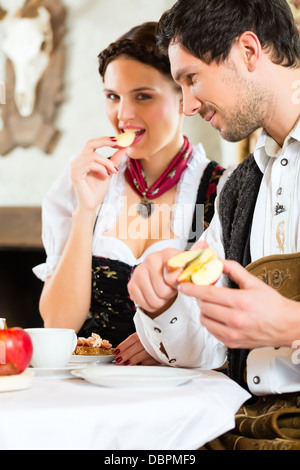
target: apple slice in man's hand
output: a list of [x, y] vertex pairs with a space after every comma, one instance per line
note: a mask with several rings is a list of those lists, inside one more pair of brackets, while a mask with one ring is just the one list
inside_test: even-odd
[[193, 250], [185, 251], [171, 258], [168, 262], [168, 267], [172, 269], [183, 268], [183, 269], [178, 278], [178, 282], [192, 282], [197, 285], [208, 285], [215, 284], [221, 275], [223, 270], [223, 264], [214, 251], [210, 248], [206, 248], [202, 250]]

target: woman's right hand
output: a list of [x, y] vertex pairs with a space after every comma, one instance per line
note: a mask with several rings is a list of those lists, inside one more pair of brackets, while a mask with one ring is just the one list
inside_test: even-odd
[[99, 138], [88, 141], [79, 156], [74, 159], [71, 165], [71, 177], [76, 195], [78, 206], [89, 211], [96, 211], [103, 200], [108, 189], [111, 175], [117, 173], [119, 164], [126, 153], [126, 148], [119, 149], [114, 153], [110, 159], [100, 155], [95, 150], [107, 146], [114, 148], [116, 144], [115, 138], [105, 137]]
[[137, 334], [138, 333], [133, 333], [117, 346], [115, 350], [115, 360], [116, 364], [122, 365], [138, 365], [136, 364], [145, 365], [155, 365], [159, 364], [145, 349], [142, 344]]

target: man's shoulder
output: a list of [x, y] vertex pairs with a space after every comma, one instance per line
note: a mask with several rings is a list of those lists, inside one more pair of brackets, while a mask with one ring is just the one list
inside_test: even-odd
[[256, 179], [261, 180], [262, 174], [256, 162], [253, 154], [249, 154], [243, 161], [239, 163], [228, 179], [224, 186], [223, 191], [224, 191], [226, 187], [228, 192], [229, 188], [231, 192], [234, 186], [236, 190], [251, 180]]

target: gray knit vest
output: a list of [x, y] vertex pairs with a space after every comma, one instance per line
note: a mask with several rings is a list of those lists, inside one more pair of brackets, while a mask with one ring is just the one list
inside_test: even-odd
[[[244, 266], [251, 262], [250, 251], [250, 237], [253, 215], [257, 197], [263, 175], [257, 165], [252, 153], [238, 166], [226, 183], [220, 195], [219, 206], [223, 237], [223, 241], [225, 253], [225, 258], [237, 261]], [[236, 349], [228, 350], [228, 376], [247, 389], [247, 386], [244, 381], [244, 374], [248, 352], [247, 350]], [[238, 288], [230, 279], [229, 281], [232, 288]]]

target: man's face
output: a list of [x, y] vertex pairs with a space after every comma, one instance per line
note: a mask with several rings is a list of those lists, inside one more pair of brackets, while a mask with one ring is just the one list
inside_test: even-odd
[[244, 139], [257, 129], [263, 126], [264, 117], [266, 109], [266, 94], [254, 80], [247, 75], [247, 71], [239, 57], [233, 49], [229, 57], [225, 62], [218, 64], [214, 61], [209, 65], [193, 55], [178, 42], [169, 45], [169, 56], [171, 64], [171, 69], [174, 80], [182, 87], [183, 94], [184, 114], [191, 116], [199, 113], [203, 119], [207, 121], [220, 132], [221, 136], [226, 140], [234, 142]]

